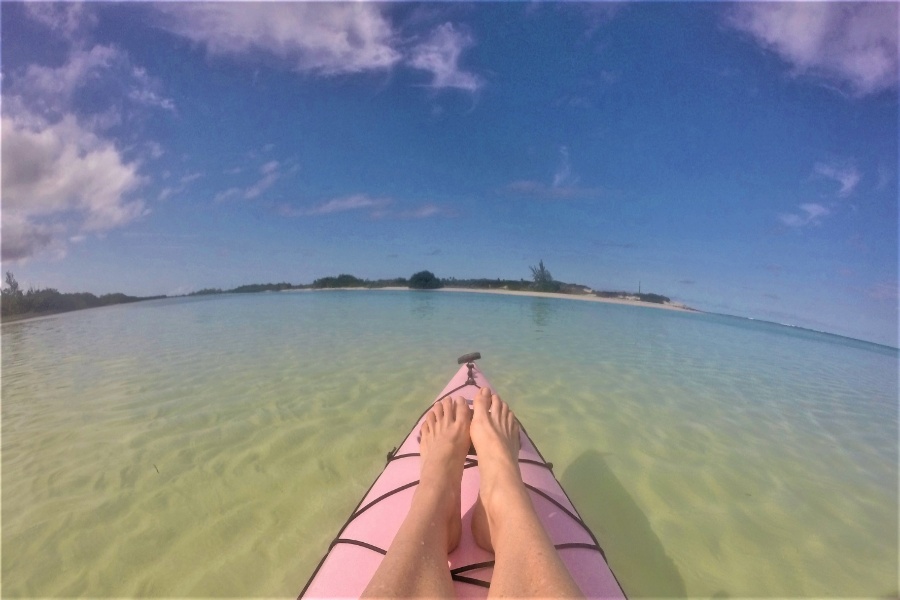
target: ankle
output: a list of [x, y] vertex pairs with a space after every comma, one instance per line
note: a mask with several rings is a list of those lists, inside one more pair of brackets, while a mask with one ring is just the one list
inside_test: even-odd
[[488, 480], [482, 480], [480, 495], [488, 518], [491, 523], [498, 519], [502, 519], [509, 510], [518, 510], [523, 507], [530, 504], [530, 498], [524, 485], [518, 473], [503, 473]]

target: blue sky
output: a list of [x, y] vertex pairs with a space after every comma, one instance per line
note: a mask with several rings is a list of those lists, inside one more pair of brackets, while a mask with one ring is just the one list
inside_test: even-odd
[[778, 321], [897, 346], [898, 268], [898, 4], [889, 3], [706, 4], [444, 3], [126, 3], [2, 3], [2, 264], [25, 286], [149, 295], [276, 281], [300, 283], [345, 272], [368, 278], [406, 276], [425, 268], [440, 276], [525, 278], [541, 258], [557, 279], [600, 288], [659, 292], [700, 309]]

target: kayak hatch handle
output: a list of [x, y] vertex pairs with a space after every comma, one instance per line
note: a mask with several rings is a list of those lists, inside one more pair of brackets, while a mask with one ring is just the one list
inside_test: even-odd
[[472, 352], [458, 357], [457, 361], [459, 365], [466, 363], [472, 362], [481, 358], [481, 352]]

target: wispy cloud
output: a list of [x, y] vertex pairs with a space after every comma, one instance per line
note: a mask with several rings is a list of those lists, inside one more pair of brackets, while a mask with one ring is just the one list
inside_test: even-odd
[[96, 23], [96, 18], [89, 3], [83, 2], [28, 2], [23, 4], [27, 15], [32, 19], [42, 24], [61, 37], [74, 41], [82, 38], [85, 32], [93, 27]]
[[841, 186], [837, 194], [841, 197], [846, 197], [852, 194], [861, 180], [861, 174], [855, 167], [851, 166], [840, 165], [821, 163], [817, 163], [814, 168], [814, 173], [819, 176], [835, 181]]
[[460, 56], [464, 50], [474, 44], [472, 36], [460, 30], [450, 23], [446, 23], [435, 28], [428, 39], [422, 43], [412, 48], [408, 61], [411, 66], [417, 69], [428, 71], [433, 75], [431, 87], [436, 88], [455, 88], [471, 92], [475, 92], [483, 86], [483, 80], [476, 74], [462, 70], [459, 64]]
[[179, 185], [175, 186], [165, 186], [160, 192], [157, 198], [158, 201], [165, 201], [174, 196], [176, 196], [182, 193], [187, 189], [189, 185], [205, 176], [204, 172], [193, 172], [182, 176], [179, 180]]
[[579, 181], [572, 173], [568, 149], [565, 145], [560, 148], [560, 161], [553, 177], [553, 188], [570, 187], [576, 185]]
[[850, 197], [854, 192], [862, 179], [862, 175], [856, 167], [846, 163], [833, 163], [819, 162], [814, 165], [812, 177], [823, 178], [838, 184], [838, 190], [827, 195], [831, 200], [826, 205], [821, 203], [806, 203], [799, 205], [797, 211], [790, 213], [782, 213], [778, 215], [778, 220], [784, 225], [794, 228], [799, 228], [821, 225], [823, 221], [841, 211], [843, 205], [836, 200]]
[[261, 166], [260, 171], [263, 177], [244, 191], [244, 199], [252, 199], [257, 197], [267, 190], [279, 179], [280, 175], [278, 169], [279, 165], [278, 161], [271, 161]]
[[428, 203], [413, 209], [401, 211], [398, 214], [399, 217], [405, 219], [424, 219], [441, 216], [452, 216], [454, 213], [446, 208], [435, 204]]
[[180, 179], [181, 183], [186, 184], [190, 183], [204, 177], [204, 173], [200, 172], [195, 172], [184, 175]]
[[848, 87], [855, 95], [862, 96], [898, 87], [898, 4], [893, 2], [842, 3], [830, 2], [793, 2], [775, 3], [740, 3], [729, 15], [728, 22], [734, 27], [748, 33], [763, 47], [773, 51], [790, 64], [794, 75], [811, 74]]
[[250, 185], [245, 187], [234, 186], [219, 192], [214, 197], [214, 202], [226, 202], [240, 199], [251, 200], [257, 198], [270, 188], [277, 182], [281, 175], [279, 170], [280, 162], [272, 160], [266, 163], [260, 167], [259, 172], [261, 176], [257, 181]]
[[424, 219], [442, 216], [452, 216], [453, 212], [437, 204], [427, 203], [414, 208], [402, 209], [395, 209], [396, 203], [392, 198], [376, 197], [365, 194], [355, 194], [331, 199], [311, 207], [297, 207], [285, 204], [278, 206], [276, 210], [281, 216], [290, 217], [308, 217], [324, 216], [350, 212], [364, 212], [372, 219]]
[[820, 224], [822, 219], [832, 213], [829, 209], [819, 204], [813, 203], [808, 203], [799, 205], [800, 213], [780, 214], [779, 219], [784, 225], [797, 228]]
[[393, 202], [387, 198], [374, 198], [365, 194], [356, 194], [348, 196], [334, 198], [309, 208], [300, 208], [285, 204], [278, 206], [277, 211], [282, 217], [320, 216], [351, 211], [365, 210], [374, 211], [382, 209]]
[[175, 102], [163, 95], [161, 83], [142, 68], [133, 65], [127, 53], [113, 46], [95, 45], [88, 50], [76, 45], [70, 52], [65, 63], [59, 66], [51, 67], [35, 64], [29, 65], [22, 74], [15, 74], [10, 85], [11, 95], [22, 98], [30, 111], [49, 119], [56, 119], [73, 111], [73, 99], [83, 90], [102, 92], [94, 95], [103, 99], [86, 119], [96, 124], [118, 124], [121, 120], [121, 99], [128, 99], [132, 105], [175, 111]]
[[298, 71], [333, 75], [389, 69], [403, 58], [395, 46], [395, 34], [390, 23], [382, 13], [382, 7], [373, 3], [327, 3], [321, 2], [257, 3], [207, 2], [203, 3], [161, 3], [155, 6], [166, 16], [165, 28], [202, 45], [213, 55], [238, 55], [261, 51], [287, 61]]
[[559, 158], [552, 177], [552, 182], [549, 184], [534, 180], [516, 180], [505, 186], [504, 192], [538, 199], [549, 200], [569, 200], [582, 198], [595, 197], [601, 194], [602, 190], [595, 188], [588, 188], [579, 186], [579, 178], [574, 174], [571, 164], [568, 146], [561, 146], [559, 150]]
[[308, 215], [323, 215], [355, 210], [366, 209], [381, 208], [390, 204], [391, 200], [383, 198], [375, 198], [362, 194], [359, 194], [341, 198], [336, 198], [328, 201], [307, 211]]
[[155, 6], [163, 16], [163, 26], [171, 32], [200, 44], [213, 56], [251, 56], [257, 52], [276, 57], [298, 72], [329, 76], [389, 71], [400, 66], [426, 71], [432, 75], [431, 89], [451, 88], [474, 92], [484, 86], [484, 80], [476, 74], [460, 67], [461, 54], [476, 42], [471, 35], [452, 23], [445, 23], [434, 28], [423, 41], [397, 31], [380, 3], [328, 3], [324, 2], [256, 3], [209, 2], [205, 3], [160, 3]]

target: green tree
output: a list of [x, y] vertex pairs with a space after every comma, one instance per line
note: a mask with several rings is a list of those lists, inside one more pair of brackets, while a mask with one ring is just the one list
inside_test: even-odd
[[530, 267], [534, 284], [534, 289], [538, 291], [549, 292], [554, 292], [559, 290], [559, 283], [554, 281], [550, 272], [545, 266], [542, 260], [540, 260], [539, 265]]
[[412, 289], [437, 289], [443, 287], [443, 283], [434, 274], [429, 271], [421, 271], [414, 274], [410, 277], [408, 287]]
[[15, 314], [21, 311], [23, 294], [16, 279], [10, 271], [6, 271], [5, 285], [2, 290], [2, 305], [0, 309], [4, 315]]

